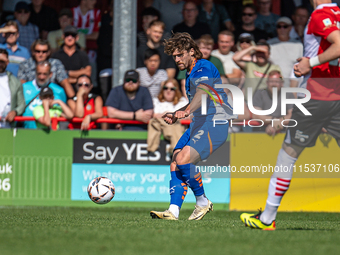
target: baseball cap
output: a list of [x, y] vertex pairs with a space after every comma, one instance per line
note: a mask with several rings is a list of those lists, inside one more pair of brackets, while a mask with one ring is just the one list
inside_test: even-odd
[[61, 17], [65, 15], [69, 18], [73, 18], [73, 14], [71, 9], [67, 8], [63, 8], [59, 13], [59, 17]]
[[129, 70], [127, 71], [126, 71], [124, 76], [124, 80], [129, 79], [139, 80], [139, 73], [137, 71], [133, 70]]
[[254, 38], [252, 34], [248, 33], [242, 33], [241, 35], [240, 33], [238, 40], [242, 40], [249, 39], [250, 41], [254, 41]]
[[51, 88], [47, 87], [46, 87], [42, 89], [41, 88], [40, 95], [41, 99], [43, 97], [49, 96], [53, 96], [54, 94], [53, 95], [53, 90]]
[[27, 3], [23, 1], [18, 2], [15, 6], [15, 12], [17, 12], [21, 10], [31, 11], [30, 10], [30, 9]]
[[286, 17], [281, 17], [277, 20], [276, 24], [280, 23], [284, 23], [288, 25], [292, 25], [292, 20], [290, 18]]
[[65, 27], [63, 33], [66, 34], [66, 33], [71, 34], [78, 34], [77, 28], [71, 25], [69, 25]]

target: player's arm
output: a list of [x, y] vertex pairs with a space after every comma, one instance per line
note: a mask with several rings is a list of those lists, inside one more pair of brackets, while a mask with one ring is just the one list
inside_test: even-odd
[[194, 112], [201, 107], [202, 95], [204, 94], [208, 94], [205, 92], [211, 90], [206, 86], [202, 84], [201, 84], [197, 86], [195, 95], [192, 100], [190, 104], [190, 106], [189, 110], [185, 110], [188, 112], [188, 116], [189, 115]]
[[309, 59], [310, 58], [303, 57], [298, 59], [299, 63], [298, 64], [294, 66], [295, 75], [299, 77], [308, 73], [311, 71], [312, 67], [331, 61], [340, 57], [340, 30], [334, 30], [334, 31], [330, 33], [327, 37], [327, 41], [331, 43], [330, 47], [329, 47], [322, 53], [316, 56]]

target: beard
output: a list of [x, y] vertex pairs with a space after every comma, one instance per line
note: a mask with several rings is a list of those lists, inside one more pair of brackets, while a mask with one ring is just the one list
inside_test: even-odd
[[50, 82], [50, 79], [48, 79], [44, 82], [42, 82], [40, 83], [37, 78], [36, 81], [36, 82], [39, 87], [43, 87], [47, 86]]
[[5, 62], [1, 61], [0, 62], [0, 73], [4, 73], [5, 71], [7, 66]]

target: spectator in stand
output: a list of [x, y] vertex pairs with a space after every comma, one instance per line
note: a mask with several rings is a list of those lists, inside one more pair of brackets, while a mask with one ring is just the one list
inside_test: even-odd
[[[213, 63], [218, 70], [222, 79], [222, 82], [227, 83], [227, 82], [223, 65], [220, 59], [211, 55], [213, 49], [214, 43], [214, 41], [210, 34], [200, 36], [202, 37], [197, 40], [197, 44], [203, 56], [202, 58], [208, 60]], [[182, 94], [186, 96], [185, 82], [186, 80], [186, 70], [179, 71], [179, 72], [176, 80], [180, 80], [181, 84], [181, 90]]]
[[[280, 13], [281, 16], [291, 17], [293, 16], [296, 9], [296, 8], [301, 7], [306, 8], [307, 12], [309, 13], [313, 12], [314, 8], [312, 5], [314, 3], [308, 0], [285, 0], [283, 1], [281, 0]], [[338, 0], [332, 0], [333, 3], [337, 3], [339, 7], [339, 5], [340, 1]]]
[[242, 72], [239, 67], [235, 63], [232, 58], [234, 54], [231, 50], [234, 45], [234, 36], [232, 32], [226, 30], [219, 32], [218, 39], [218, 49], [211, 51], [211, 55], [218, 58], [222, 61], [225, 73], [228, 78], [229, 83], [237, 85], [239, 84], [241, 76], [242, 76]]
[[266, 40], [270, 38], [266, 31], [260, 29], [255, 26], [255, 21], [257, 17], [256, 10], [256, 8], [254, 4], [246, 4], [242, 9], [242, 24], [236, 28], [234, 32], [235, 38], [239, 38], [240, 35], [244, 33], [248, 33], [252, 35], [254, 38], [255, 42], [257, 42], [262, 39]]
[[161, 69], [165, 69], [167, 72], [169, 78], [173, 78], [175, 76], [176, 72], [176, 66], [174, 61], [171, 56], [168, 56], [168, 55], [164, 53], [164, 47], [162, 43], [161, 39], [163, 35], [165, 26], [163, 22], [161, 21], [156, 20], [151, 22], [149, 27], [147, 31], [148, 39], [147, 43], [143, 45], [140, 45], [137, 49], [137, 67], [145, 67], [144, 58], [146, 49], [154, 49], [158, 50], [161, 56], [160, 70]]
[[[147, 44], [146, 43], [148, 39], [147, 34], [147, 30], [151, 22], [155, 20], [160, 20], [160, 14], [158, 10], [153, 7], [146, 7], [141, 14], [142, 18], [142, 28], [143, 30], [137, 33], [137, 47], [140, 45], [145, 44]], [[170, 38], [170, 36], [171, 36], [169, 32], [164, 32], [162, 38], [162, 40]]]
[[272, 0], [258, 0], [257, 3], [259, 7], [259, 9], [256, 20], [255, 21], [255, 26], [260, 29], [266, 31], [269, 35], [270, 39], [276, 36], [276, 23], [280, 16], [271, 12], [271, 8]]
[[[255, 46], [254, 38], [251, 34], [247, 33], [241, 33], [239, 37], [236, 45], [237, 51], [245, 50], [246, 49], [252, 46]], [[242, 60], [246, 62], [253, 61], [254, 61], [255, 54], [254, 56], [255, 51], [251, 52], [249, 52], [249, 53], [243, 56]]]
[[[5, 119], [7, 123], [3, 127], [1, 123], [0, 126], [1, 128], [10, 127], [10, 123], [13, 122], [15, 117], [23, 114], [25, 107], [25, 103], [22, 86], [19, 80], [11, 73], [5, 70], [9, 62], [8, 57], [8, 52], [4, 49], [0, 49], [0, 116], [6, 115]], [[10, 104], [10, 108], [6, 112], [6, 107]]]
[[198, 13], [199, 15], [198, 9], [195, 3], [191, 2], [186, 2], [183, 7], [183, 12], [182, 10], [183, 17], [183, 21], [173, 27], [173, 33], [182, 32], [186, 32], [190, 34], [194, 40], [195, 40], [199, 39], [202, 35], [207, 34], [211, 34], [211, 32], [210, 28], [208, 24], [197, 21]]
[[67, 26], [63, 32], [64, 43], [60, 49], [52, 55], [52, 58], [60, 60], [62, 64], [63, 64], [68, 75], [68, 82], [74, 86], [75, 86], [78, 76], [84, 75], [91, 76], [91, 66], [90, 66], [87, 54], [85, 52], [78, 49], [76, 43], [79, 39], [77, 29], [73, 26]]
[[[213, 0], [203, 0], [201, 5], [199, 7], [199, 12], [198, 21], [205, 23], [206, 23], [210, 26], [211, 34], [215, 42], [217, 42], [218, 38], [218, 33], [222, 30], [226, 29], [230, 31], [234, 31], [234, 25], [233, 25], [229, 16], [224, 6], [217, 4], [215, 4]], [[223, 26], [220, 25], [223, 24]]]
[[[99, 77], [99, 83], [98, 92], [105, 102], [110, 91], [112, 86], [112, 61], [113, 55], [112, 56], [113, 23], [113, 17], [112, 2], [110, 0], [109, 9], [101, 18], [101, 25], [99, 31], [99, 35], [97, 41], [98, 48], [97, 51], [97, 73]], [[101, 123], [102, 126], [108, 123]]]
[[152, 6], [157, 9], [160, 13], [161, 19], [161, 21], [163, 21], [165, 25], [164, 31], [167, 33], [171, 33], [171, 31], [174, 26], [182, 21], [182, 10], [184, 5], [184, 1], [180, 0], [154, 0]]
[[78, 30], [79, 33], [84, 33], [86, 36], [89, 61], [91, 65], [93, 72], [91, 77], [93, 82], [96, 87], [97, 85], [97, 68], [96, 64], [97, 52], [97, 40], [99, 35], [99, 31], [101, 18], [101, 13], [99, 9], [94, 8], [97, 0], [80, 0], [80, 5], [72, 9], [74, 21], [73, 24]]
[[277, 22], [277, 34], [278, 36], [267, 41], [270, 46], [271, 50], [271, 56], [270, 58], [273, 63], [278, 65], [281, 69], [284, 80], [284, 87], [290, 87], [290, 82], [289, 77], [290, 79], [291, 72], [297, 59], [303, 56], [303, 45], [299, 39], [290, 38], [290, 31], [292, 28], [292, 21], [287, 17], [280, 17]]
[[68, 101], [68, 104], [73, 112], [75, 117], [83, 118], [82, 123], [70, 123], [68, 127], [71, 129], [75, 129], [88, 130], [97, 128], [95, 121], [103, 116], [103, 101], [101, 97], [95, 94], [90, 93], [93, 87], [92, 82], [90, 76], [84, 75], [84, 74], [79, 76], [76, 83], [77, 93], [73, 99]]
[[49, 129], [51, 126], [51, 118], [56, 117], [64, 117], [68, 119], [72, 119], [74, 115], [71, 109], [62, 101], [58, 99], [54, 99], [53, 89], [46, 87], [40, 91], [39, 97], [42, 102], [42, 104], [35, 107], [33, 111], [33, 115], [36, 121], [37, 128], [45, 129]]
[[170, 146], [167, 151], [167, 154], [172, 155], [174, 149], [179, 139], [183, 134], [184, 130], [184, 126], [181, 125], [180, 121], [178, 121], [172, 125], [165, 123], [162, 117], [166, 112], [173, 112], [183, 107], [188, 104], [187, 99], [181, 94], [178, 82], [174, 79], [168, 79], [164, 84], [158, 96], [153, 98], [154, 110], [153, 118], [149, 121], [148, 126], [147, 149], [150, 153], [154, 153], [158, 149], [160, 142], [160, 136], [162, 132], [164, 137], [164, 138], [170, 141]]
[[[73, 14], [71, 9], [65, 8], [60, 11], [59, 16], [59, 21], [60, 29], [53, 31], [49, 32], [47, 38], [48, 41], [51, 47], [51, 52], [53, 53], [57, 51], [62, 45], [64, 43], [63, 32], [65, 28], [66, 27], [73, 24]], [[77, 42], [77, 46], [82, 50], [86, 50], [86, 41], [84, 33], [80, 33], [79, 35], [78, 33], [79, 39]]]
[[[14, 15], [19, 28], [20, 34], [18, 41], [20, 45], [28, 49], [30, 49], [31, 46], [34, 41], [39, 38], [39, 28], [35, 25], [29, 22], [30, 13], [30, 9], [27, 3], [22, 1], [16, 4]], [[3, 36], [0, 41], [1, 43], [5, 43], [5, 39]], [[6, 25], [4, 24], [1, 26], [3, 27]]]
[[[64, 90], [58, 85], [50, 81], [52, 76], [51, 67], [51, 63], [45, 60], [37, 63], [36, 68], [36, 77], [34, 80], [27, 82], [22, 85], [23, 87], [24, 95], [26, 106], [23, 116], [32, 117], [34, 108], [42, 104], [42, 102], [39, 97], [39, 94], [42, 88], [49, 87], [53, 92], [55, 99], [58, 99], [66, 103], [66, 95]], [[37, 128], [36, 123], [31, 121], [26, 121], [22, 124], [24, 128], [35, 129]]]
[[[269, 135], [273, 136], [285, 128], [282, 125], [282, 121], [286, 119], [290, 119], [291, 117], [293, 105], [289, 103], [286, 107], [286, 115], [284, 116], [281, 115], [281, 89], [283, 86], [283, 79], [280, 70], [272, 70], [268, 75], [267, 84], [267, 88], [256, 91], [253, 97], [253, 105], [255, 109], [260, 110], [267, 110], [271, 108], [273, 104], [273, 88], [277, 88], [277, 105], [276, 109], [272, 114], [268, 115], [261, 115], [253, 114], [253, 118], [262, 120], [266, 126], [259, 128], [254, 128], [254, 130], [261, 131], [265, 131]], [[286, 93], [288, 99], [293, 99], [294, 97], [292, 93]]]
[[[151, 96], [147, 88], [140, 86], [139, 75], [135, 70], [127, 70], [124, 76], [124, 84], [113, 88], [112, 89], [107, 99], [106, 103], [108, 115], [109, 118], [115, 118], [125, 120], [135, 120], [140, 121], [146, 123], [150, 120], [153, 114], [153, 105]], [[146, 130], [148, 125], [143, 125], [133, 124], [125, 125], [117, 124], [115, 129], [124, 130]]]
[[47, 38], [48, 32], [59, 29], [58, 16], [57, 12], [54, 9], [47, 6], [43, 4], [45, 0], [32, 0], [32, 3], [29, 5], [31, 13], [30, 16], [29, 21], [33, 24], [37, 25], [39, 29], [40, 34], [40, 38], [46, 40]]
[[294, 24], [290, 32], [289, 36], [294, 39], [298, 39], [302, 42], [303, 42], [304, 34], [304, 30], [308, 21], [310, 15], [308, 9], [305, 7], [304, 7], [301, 6], [296, 8], [294, 13], [292, 16], [292, 17]]
[[147, 49], [145, 52], [144, 62], [146, 67], [137, 68], [136, 70], [139, 74], [140, 78], [140, 86], [148, 88], [152, 98], [153, 98], [157, 97], [161, 89], [161, 85], [164, 81], [168, 79], [168, 77], [167, 72], [163, 69], [159, 69], [160, 63], [160, 54], [158, 50], [152, 49]]
[[4, 44], [0, 44], [0, 48], [2, 49], [6, 49], [8, 53], [9, 63], [6, 70], [11, 72], [14, 76], [17, 76], [19, 68], [19, 64], [29, 58], [30, 58], [30, 55], [29, 50], [19, 44], [17, 40], [18, 40], [19, 35], [18, 24], [14, 21], [8, 21], [5, 26], [6, 27], [0, 28], [0, 31], [6, 39], [6, 41]]
[[97, 1], [95, 0], [80, 0], [80, 5], [77, 7], [72, 8], [73, 14], [73, 25], [77, 28], [80, 33], [84, 33], [86, 35], [86, 39], [89, 40], [97, 40], [99, 34], [99, 30], [101, 18], [101, 14], [99, 9], [94, 8]]
[[56, 59], [50, 58], [50, 47], [47, 41], [39, 39], [33, 43], [31, 47], [31, 51], [32, 57], [25, 61], [20, 64], [18, 73], [18, 77], [21, 81], [23, 83], [34, 80], [36, 77], [36, 63], [46, 60], [51, 63], [51, 70], [52, 76], [50, 81], [59, 85], [65, 90], [67, 96], [70, 98], [74, 97], [75, 94], [71, 84], [70, 84], [68, 80], [68, 76], [63, 65], [60, 60]]
[[[253, 96], [257, 90], [266, 88], [266, 83], [265, 79], [272, 70], [277, 70], [281, 72], [281, 70], [279, 66], [273, 64], [269, 61], [270, 51], [270, 47], [268, 43], [264, 41], [259, 41], [256, 46], [252, 46], [238, 52], [234, 53], [233, 59], [238, 66], [245, 72], [245, 76], [246, 80], [245, 81], [244, 88], [245, 100], [248, 100], [248, 96]], [[248, 62], [244, 61], [242, 58], [252, 52], [254, 52], [255, 58], [252, 58], [252, 61]], [[248, 95], [248, 88], [252, 88], [252, 93]]]

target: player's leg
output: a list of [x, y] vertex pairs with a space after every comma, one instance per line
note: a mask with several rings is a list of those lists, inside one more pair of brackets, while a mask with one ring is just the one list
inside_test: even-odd
[[[305, 116], [294, 108], [293, 113], [291, 118], [298, 121], [298, 126], [288, 128], [282, 148], [279, 152], [276, 164], [276, 169], [290, 169], [290, 172], [278, 171], [273, 174], [270, 180], [265, 210], [255, 215], [256, 214], [243, 213], [240, 217], [243, 222], [249, 227], [267, 230], [275, 230], [275, 221], [278, 208], [284, 195], [288, 190], [292, 177], [293, 171], [293, 167], [297, 159], [305, 147], [313, 147], [322, 128], [327, 124], [329, 117], [323, 113], [330, 107], [322, 101], [311, 100], [311, 101], [304, 105], [312, 114], [311, 116]], [[293, 122], [288, 125], [293, 126]]]
[[177, 167], [180, 171], [183, 179], [188, 185], [194, 193], [196, 199], [196, 203], [195, 210], [189, 218], [189, 220], [199, 220], [203, 218], [208, 212], [213, 210], [213, 205], [211, 201], [209, 201], [205, 195], [202, 179], [201, 172], [196, 173], [196, 168], [195, 164], [199, 162], [201, 158], [198, 152], [193, 148], [189, 146], [185, 146], [181, 152], [177, 155], [176, 159]]
[[170, 204], [169, 209], [163, 212], [155, 211], [151, 211], [150, 214], [152, 218], [157, 218], [171, 220], [178, 220], [179, 212], [185, 197], [187, 193], [187, 185], [183, 179], [180, 171], [177, 167], [176, 159], [178, 155], [189, 141], [190, 137], [190, 130], [188, 129], [182, 136], [179, 140], [174, 150], [172, 161], [170, 165], [170, 171], [171, 175], [170, 186], [169, 190], [171, 201], [170, 199]]

